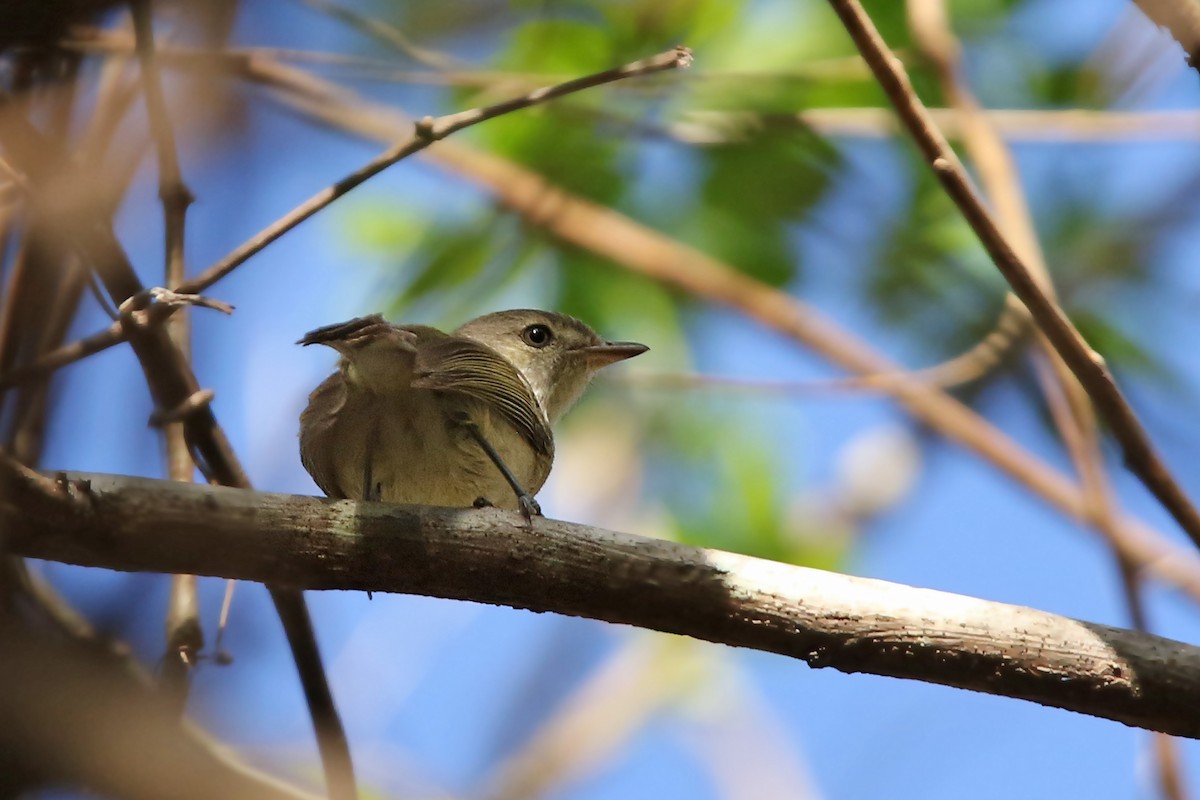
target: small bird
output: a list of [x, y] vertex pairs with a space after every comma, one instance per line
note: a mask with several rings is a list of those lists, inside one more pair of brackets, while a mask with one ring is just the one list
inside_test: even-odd
[[526, 309], [496, 312], [476, 318], [449, 334], [428, 326], [395, 326], [376, 314], [317, 329], [305, 335], [298, 344], [325, 344], [341, 354], [337, 370], [314, 390], [300, 418], [301, 461], [319, 487], [330, 497], [457, 507], [492, 505], [520, 510], [527, 518], [541, 513], [534, 497], [550, 473], [555, 451], [551, 427], [576, 401], [599, 368], [643, 353], [649, 348], [636, 342], [607, 342], [581, 321], [560, 313]]

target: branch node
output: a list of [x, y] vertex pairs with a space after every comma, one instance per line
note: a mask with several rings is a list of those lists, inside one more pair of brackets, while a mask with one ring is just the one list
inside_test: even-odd
[[188, 305], [205, 307], [219, 311], [226, 314], [232, 314], [235, 307], [225, 302], [197, 294], [180, 293], [161, 287], [153, 287], [134, 294], [121, 303], [119, 310], [121, 316], [127, 318], [139, 311], [143, 310], [152, 303], [165, 306], [183, 306]]
[[173, 408], [168, 410], [160, 409], [151, 414], [148, 423], [151, 427], [160, 428], [170, 423], [183, 421], [188, 417], [211, 403], [215, 396], [214, 389], [201, 389], [188, 396], [185, 400]]
[[437, 140], [441, 137], [437, 134], [436, 119], [431, 116], [426, 116], [414, 123], [414, 136], [419, 140], [425, 142], [432, 142]]
[[186, 210], [195, 201], [196, 197], [189, 187], [181, 181], [164, 182], [160, 187], [159, 194], [160, 201], [167, 207], [174, 209], [178, 212]]

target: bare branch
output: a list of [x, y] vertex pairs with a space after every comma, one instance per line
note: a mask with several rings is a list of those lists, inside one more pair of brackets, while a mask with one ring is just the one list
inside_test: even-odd
[[314, 796], [300, 791], [237, 761], [228, 750], [166, 711], [160, 697], [134, 675], [96, 649], [33, 635], [8, 621], [0, 620], [0, 636], [6, 645], [0, 649], [0, 714], [6, 722], [0, 729], [0, 749], [8, 766], [21, 765], [20, 774], [5, 774], [0, 780], [8, 790], [25, 782], [27, 789], [43, 783], [60, 786], [74, 784], [109, 796], [149, 800], [153, 798], [229, 798], [265, 800], [314, 800]]
[[151, 9], [152, 0], [129, 0], [134, 24], [136, 49], [142, 75], [142, 85], [158, 160], [159, 182], [159, 195], [164, 211], [168, 285], [177, 285], [184, 279], [184, 243], [186, 212], [194, 197], [183, 181], [179, 163], [173, 128], [167, 110], [156, 58]]
[[[136, 355], [157, 409], [170, 412], [187, 407], [188, 413], [182, 421], [186, 439], [197, 465], [210, 481], [247, 488], [251, 485], [215, 415], [207, 404], [194, 402], [202, 393], [192, 368], [175, 342], [155, 321], [151, 313], [134, 313], [160, 293], [145, 289], [112, 229], [111, 221], [94, 212], [80, 211], [67, 229], [67, 238], [85, 262], [93, 268], [122, 310], [119, 322]], [[332, 800], [352, 800], [357, 794], [348, 745], [320, 658], [307, 609], [301, 593], [269, 586], [295, 661], [316, 731], [319, 750]], [[61, 150], [21, 116], [5, 115], [0, 138], [18, 168], [23, 169], [36, 190], [43, 191], [38, 181], [46, 178], [45, 170], [37, 169], [42, 153]], [[189, 293], [177, 293], [174, 299], [186, 299]]]
[[1168, 30], [1173, 38], [1181, 45], [1186, 55], [1189, 65], [1196, 69], [1200, 69], [1197, 59], [1200, 55], [1200, 0], [1134, 0], [1135, 3], [1150, 20]]
[[949, 196], [954, 201], [1009, 284], [1031, 312], [1037, 325], [1080, 381], [1111, 428], [1124, 453], [1126, 465], [1158, 499], [1191, 538], [1200, 547], [1200, 514], [1160, 459], [1141, 424], [1121, 392], [1102, 357], [1089, 346], [1022, 259], [1013, 250], [975, 190], [962, 165], [916, 95], [900, 61], [890, 50], [857, 0], [829, 0]]
[[521, 515], [490, 509], [448, 509], [337, 501], [93, 474], [67, 474], [54, 484], [6, 459], [0, 459], [0, 512], [14, 552], [27, 556], [112, 569], [212, 575], [308, 588], [404, 592], [584, 616], [792, 656], [819, 667], [908, 678], [1023, 699], [1187, 737], [1200, 738], [1200, 648], [1151, 635], [1073, 620], [1036, 610], [810, 569], [539, 518], [531, 528]]
[[[1131, 111], [1079, 109], [985, 109], [983, 114], [1002, 137], [1012, 141], [1072, 143], [1079, 142], [1110, 142], [1190, 140], [1200, 139], [1200, 114], [1193, 110]], [[904, 132], [893, 112], [885, 108], [812, 108], [788, 114], [758, 114], [745, 112], [691, 111], [666, 127], [666, 134], [685, 142], [700, 145], [744, 141], [758, 131], [788, 127], [807, 127], [830, 137], [873, 138], [890, 137]], [[933, 120], [949, 138], [964, 136], [964, 119], [954, 108], [928, 108]]]
[[691, 64], [691, 52], [683, 46], [659, 55], [534, 91], [520, 97], [482, 108], [469, 110], [436, 118], [426, 118], [416, 123], [410, 136], [355, 172], [311, 197], [193, 279], [178, 287], [181, 292], [201, 292], [294, 227], [366, 181], [396, 163], [425, 149], [435, 142], [472, 125], [569, 94], [608, 83], [670, 69], [684, 68]]
[[[0, 391], [23, 383], [107, 349], [126, 340], [126, 335], [122, 324], [119, 320], [108, 328], [49, 352], [0, 376]], [[226, 303], [200, 295], [185, 295], [158, 288], [154, 288], [124, 304], [125, 312], [137, 315], [142, 324], [148, 326], [158, 324], [169, 317], [178, 309], [188, 305], [202, 306], [226, 313], [232, 313], [233, 307]], [[147, 300], [155, 301], [147, 310], [144, 306]]]

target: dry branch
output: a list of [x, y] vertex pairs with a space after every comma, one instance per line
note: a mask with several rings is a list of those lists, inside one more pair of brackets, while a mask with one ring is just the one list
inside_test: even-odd
[[[158, 163], [159, 198], [163, 206], [165, 251], [164, 285], [177, 286], [185, 280], [185, 239], [187, 210], [194, 198], [182, 177], [173, 126], [168, 112], [157, 61], [153, 27], [152, 0], [130, 0], [137, 54], [141, 70], [141, 80]], [[178, 575], [173, 577], [166, 621], [166, 640], [161, 679], [165, 691], [182, 714], [190, 689], [192, 667], [204, 643], [195, 576]], [[187, 443], [182, 421], [163, 425], [166, 445], [168, 474], [172, 480], [191, 482], [195, 468]], [[167, 322], [168, 333], [185, 361], [191, 360], [189, 313], [183, 309]]]
[[1135, 0], [1135, 3], [1150, 20], [1166, 29], [1183, 48], [1190, 66], [1200, 68], [1197, 59], [1200, 55], [1200, 2], [1196, 0]]
[[663, 53], [618, 67], [532, 91], [524, 95], [492, 105], [468, 110], [436, 118], [426, 117], [414, 124], [411, 134], [363, 167], [305, 201], [201, 273], [178, 288], [180, 292], [197, 293], [207, 288], [297, 225], [380, 172], [456, 132], [481, 122], [573, 93], [616, 81], [690, 66], [692, 58], [689, 49], [681, 46]]
[[[98, 276], [115, 303], [123, 310], [118, 322], [137, 357], [157, 409], [166, 419], [182, 408], [189, 411], [181, 420], [189, 449], [197, 465], [210, 481], [250, 489], [251, 485], [224, 432], [208, 404], [195, 402], [202, 392], [195, 374], [178, 346], [150, 314], [140, 315], [132, 313], [163, 293], [145, 289], [109, 222], [93, 210], [82, 208], [61, 223], [66, 239]], [[357, 796], [348, 745], [323, 669], [307, 609], [300, 594], [269, 586], [292, 652], [314, 723], [331, 797], [338, 800]], [[1, 118], [0, 143], [11, 153], [15, 165], [28, 177], [36, 192], [43, 193], [49, 180], [43, 156], [59, 149], [23, 117], [8, 115]], [[166, 292], [176, 300], [192, 297], [187, 294]]]
[[312, 589], [342, 589], [413, 593], [589, 617], [793, 656], [819, 667], [908, 678], [1027, 700], [1178, 735], [1200, 739], [1200, 648], [1151, 635], [1082, 622], [1031, 609], [799, 567], [539, 518], [531, 530], [519, 515], [495, 510], [445, 509], [338, 501], [93, 474], [44, 477], [0, 459], [0, 514], [14, 552], [27, 556], [120, 570], [211, 575]]
[[150, 686], [97, 648], [34, 634], [0, 619], [0, 702], [0, 765], [0, 791], [24, 790], [75, 785], [108, 796], [137, 800], [168, 797], [184, 800], [222, 797], [231, 800], [316, 800], [315, 796], [289, 786], [238, 761], [230, 752], [179, 718]]
[[1200, 548], [1200, 514], [1162, 461], [1101, 356], [1091, 348], [1001, 232], [979, 196], [963, 166], [917, 96], [899, 59], [891, 52], [858, 0], [829, 0], [931, 168], [1013, 290], [1028, 307], [1038, 327], [1084, 387], [1121, 446], [1127, 466], [1170, 513], [1196, 545]]

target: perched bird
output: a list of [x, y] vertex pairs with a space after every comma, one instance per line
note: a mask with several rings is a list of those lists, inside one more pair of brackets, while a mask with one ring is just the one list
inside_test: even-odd
[[445, 506], [493, 505], [520, 509], [527, 517], [541, 512], [533, 497], [548, 477], [555, 454], [551, 426], [575, 403], [598, 368], [644, 353], [649, 348], [634, 342], [607, 342], [581, 321], [559, 313], [536, 310], [510, 310], [480, 316], [449, 334], [427, 326], [394, 326], [377, 314], [317, 329], [304, 336], [298, 344], [325, 344], [341, 354], [337, 371], [314, 390], [300, 419], [300, 448], [303, 464], [321, 489], [330, 497]]

